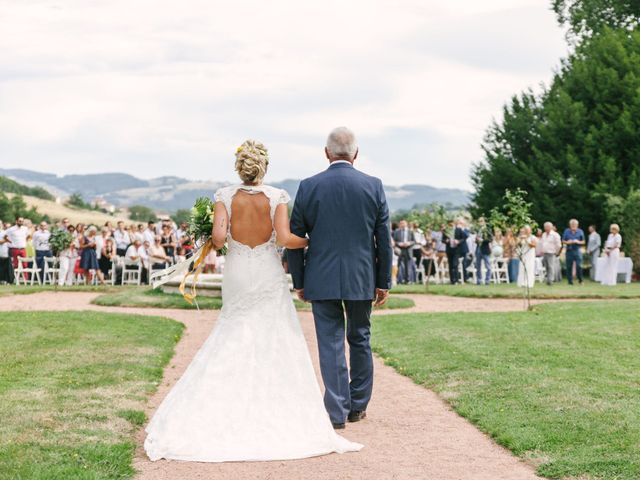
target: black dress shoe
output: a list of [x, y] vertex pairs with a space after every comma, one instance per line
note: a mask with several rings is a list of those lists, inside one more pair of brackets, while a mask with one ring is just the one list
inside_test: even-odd
[[366, 411], [353, 411], [349, 413], [348, 417], [348, 421], [351, 422], [357, 422], [366, 418]]
[[334, 430], [338, 430], [345, 429], [345, 423], [332, 423]]

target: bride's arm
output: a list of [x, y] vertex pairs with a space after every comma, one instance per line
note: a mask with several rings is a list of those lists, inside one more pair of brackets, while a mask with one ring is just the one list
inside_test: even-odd
[[297, 236], [292, 233], [291, 234], [287, 205], [283, 203], [277, 206], [275, 215], [274, 224], [276, 235], [277, 245], [292, 249], [296, 249], [305, 248], [308, 244], [308, 240]]
[[214, 247], [217, 250], [223, 248], [226, 241], [228, 230], [228, 215], [225, 207], [222, 202], [216, 202], [214, 212], [214, 223], [212, 233], [212, 239]]

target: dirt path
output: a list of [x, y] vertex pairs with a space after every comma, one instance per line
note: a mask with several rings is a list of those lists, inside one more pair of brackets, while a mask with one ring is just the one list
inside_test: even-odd
[[[356, 424], [348, 424], [343, 436], [366, 445], [362, 452], [340, 455], [336, 454], [304, 460], [290, 461], [212, 464], [168, 461], [149, 462], [139, 446], [134, 463], [139, 472], [138, 479], [151, 480], [232, 479], [365, 479], [503, 480], [536, 479], [533, 468], [522, 462], [456, 414], [432, 392], [417, 385], [375, 358], [375, 392], [368, 410], [369, 419]], [[218, 312], [206, 311], [98, 307], [88, 303], [98, 294], [78, 292], [47, 292], [27, 296], [19, 295], [0, 297], [0, 310], [94, 310], [124, 312], [170, 317], [185, 324], [186, 328], [183, 338], [176, 347], [176, 354], [166, 369], [162, 383], [148, 403], [147, 412], [150, 417], [171, 387], [183, 373], [195, 353], [208, 335], [215, 322]], [[406, 311], [502, 311], [523, 309], [520, 300], [495, 300], [412, 295], [417, 307]], [[317, 372], [317, 353], [311, 313], [300, 313], [301, 321]], [[137, 444], [142, 445], [144, 433], [140, 432]]]

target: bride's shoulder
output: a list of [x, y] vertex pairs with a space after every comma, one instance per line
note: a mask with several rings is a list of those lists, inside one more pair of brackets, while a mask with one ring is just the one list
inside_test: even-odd
[[238, 187], [237, 185], [227, 185], [216, 190], [215, 195], [215, 201], [220, 201], [224, 202], [230, 198]]
[[269, 185], [263, 185], [265, 192], [269, 198], [274, 200], [279, 203], [287, 203], [290, 201], [290, 197], [286, 190]]

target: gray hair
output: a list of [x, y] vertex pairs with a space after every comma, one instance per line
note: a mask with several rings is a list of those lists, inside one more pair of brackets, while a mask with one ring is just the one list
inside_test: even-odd
[[337, 157], [346, 157], [353, 159], [358, 149], [355, 135], [351, 130], [346, 127], [338, 127], [331, 131], [327, 139], [326, 146], [329, 153]]
[[576, 224], [574, 225], [579, 225], [579, 224], [578, 220], [574, 218], [569, 221], [569, 225]]

